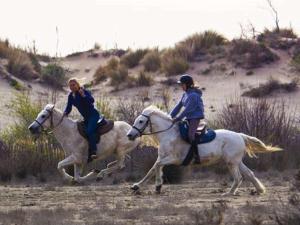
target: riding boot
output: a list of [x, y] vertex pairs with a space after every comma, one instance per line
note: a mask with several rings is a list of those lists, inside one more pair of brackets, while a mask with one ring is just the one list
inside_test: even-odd
[[193, 140], [195, 141], [192, 141], [191, 146], [193, 152], [194, 158], [194, 164], [200, 164], [200, 159], [198, 151], [198, 145], [197, 140]]

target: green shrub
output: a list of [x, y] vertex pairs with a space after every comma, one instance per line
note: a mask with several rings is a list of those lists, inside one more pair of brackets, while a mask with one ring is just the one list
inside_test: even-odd
[[111, 102], [108, 98], [101, 96], [103, 97], [101, 97], [97, 100], [96, 105], [100, 112], [104, 117], [108, 119], [112, 119], [114, 120], [116, 119], [114, 110], [113, 110]]
[[42, 68], [42, 66], [40, 65], [38, 57], [37, 58], [36, 54], [32, 53], [29, 53], [28, 55], [30, 59], [35, 71], [39, 74], [41, 74]]
[[19, 91], [24, 89], [24, 88], [17, 80], [12, 78], [12, 79], [9, 80], [9, 82], [10, 86], [11, 86], [17, 90], [19, 90]]
[[138, 65], [143, 58], [146, 54], [148, 51], [148, 49], [138, 49], [135, 51], [131, 51], [121, 57], [120, 63], [128, 67], [128, 68], [132, 68]]
[[62, 153], [59, 148], [59, 145], [52, 135], [45, 136], [41, 136], [39, 140], [35, 141], [33, 137], [28, 130], [28, 126], [32, 123], [41, 109], [41, 104], [35, 103], [31, 100], [29, 96], [23, 93], [18, 93], [9, 106], [11, 112], [17, 120], [15, 124], [7, 128], [1, 132], [0, 137], [2, 141], [2, 147], [5, 146], [6, 151], [0, 153], [0, 179], [4, 181], [9, 181], [12, 177], [16, 177], [20, 179], [23, 179], [30, 175], [36, 176], [40, 181], [44, 180], [42, 174], [51, 173], [51, 174], [55, 173], [57, 163], [62, 157]]
[[161, 60], [160, 55], [158, 50], [157, 49], [155, 50], [149, 51], [144, 57], [141, 62], [143, 64], [145, 71], [152, 72], [154, 72], [160, 69], [161, 64]]
[[291, 61], [291, 65], [296, 71], [300, 72], [300, 54], [298, 54], [294, 56]]
[[42, 79], [48, 84], [52, 86], [61, 88], [65, 83], [66, 81], [66, 74], [64, 68], [59, 65], [60, 64], [55, 63], [51, 63], [42, 69]]

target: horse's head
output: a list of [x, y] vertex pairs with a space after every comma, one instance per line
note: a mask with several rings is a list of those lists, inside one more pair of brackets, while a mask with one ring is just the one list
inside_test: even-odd
[[39, 134], [44, 128], [48, 128], [51, 127], [51, 123], [53, 123], [53, 115], [54, 105], [50, 104], [47, 104], [44, 109], [40, 112], [34, 121], [30, 124], [28, 128], [32, 134]]
[[135, 140], [136, 138], [141, 136], [146, 133], [150, 134], [154, 132], [153, 127], [155, 125], [157, 125], [152, 122], [156, 122], [151, 118], [154, 114], [157, 115], [161, 115], [160, 118], [166, 117], [169, 121], [170, 119], [165, 113], [161, 111], [155, 106], [150, 106], [143, 110], [143, 111], [135, 120], [135, 121], [131, 129], [128, 131], [127, 136], [129, 139], [130, 140]]

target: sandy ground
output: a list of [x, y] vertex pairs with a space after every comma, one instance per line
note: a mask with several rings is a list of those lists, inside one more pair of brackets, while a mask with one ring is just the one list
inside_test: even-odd
[[278, 172], [264, 174], [259, 174], [260, 178], [267, 188], [267, 193], [259, 196], [251, 194], [254, 189], [248, 182], [244, 182], [237, 196], [221, 197], [222, 193], [230, 187], [231, 181], [225, 177], [203, 177], [198, 180], [186, 181], [182, 184], [174, 185], [164, 185], [161, 195], [155, 195], [153, 185], [146, 185], [140, 195], [133, 195], [129, 188], [130, 183], [123, 183], [116, 185], [102, 185], [98, 183], [82, 186], [70, 186], [59, 183], [38, 185], [10, 185], [0, 186], [0, 224], [173, 224], [255, 224], [250, 221], [257, 220], [263, 222], [257, 224], [276, 224], [274, 220], [274, 213], [282, 211], [292, 193], [290, 189], [291, 185], [292, 173], [283, 175]]

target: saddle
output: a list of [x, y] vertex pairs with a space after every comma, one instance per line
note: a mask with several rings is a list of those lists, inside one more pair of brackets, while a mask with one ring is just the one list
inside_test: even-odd
[[[113, 129], [114, 125], [114, 121], [112, 120], [106, 120], [105, 118], [101, 118], [97, 123], [96, 136], [96, 140], [98, 144], [100, 140], [100, 136], [106, 133], [107, 133]], [[88, 139], [86, 132], [86, 126], [84, 121], [80, 120], [78, 121], [77, 122], [77, 128], [81, 136], [85, 138], [86, 139]]]
[[[205, 122], [201, 122], [199, 126], [195, 135], [195, 138], [198, 144], [202, 144], [210, 142], [214, 140], [216, 136], [216, 134], [214, 130], [207, 128], [207, 124]], [[179, 129], [182, 139], [187, 142], [190, 143], [189, 141], [188, 134], [189, 126], [188, 121], [184, 120], [184, 121], [179, 122]]]
[[[207, 124], [205, 122], [201, 122], [198, 127], [195, 135], [195, 139], [198, 144], [202, 144], [210, 142], [215, 139], [216, 135], [215, 131], [207, 128]], [[179, 128], [180, 134], [183, 140], [191, 144], [189, 140], [188, 135], [189, 126], [188, 121], [184, 120], [184, 121], [179, 122]], [[196, 155], [199, 157], [198, 153], [198, 149], [194, 149], [191, 147], [182, 163], [183, 166], [187, 166], [191, 162], [195, 155]]]

